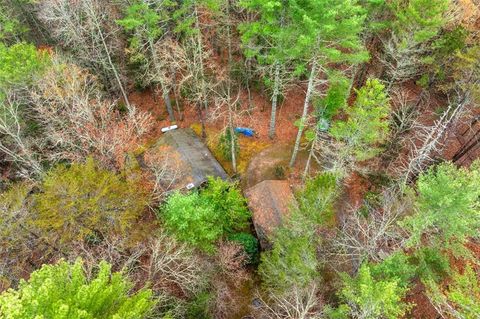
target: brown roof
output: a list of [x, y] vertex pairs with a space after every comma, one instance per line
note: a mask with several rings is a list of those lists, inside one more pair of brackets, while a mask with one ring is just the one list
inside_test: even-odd
[[219, 177], [225, 180], [228, 179], [228, 176], [223, 168], [215, 158], [207, 147], [191, 128], [185, 128], [183, 129], [178, 129], [167, 132], [158, 140], [157, 147], [168, 146], [180, 160], [183, 174], [180, 184], [184, 187], [191, 182], [196, 188], [207, 181], [208, 176]]
[[270, 247], [271, 236], [274, 230], [281, 225], [284, 219], [289, 213], [291, 205], [294, 203], [294, 197], [289, 184], [287, 181], [279, 180], [267, 180], [261, 182], [250, 188], [245, 193], [248, 201], [248, 205], [253, 215], [253, 223], [262, 247], [265, 249]]

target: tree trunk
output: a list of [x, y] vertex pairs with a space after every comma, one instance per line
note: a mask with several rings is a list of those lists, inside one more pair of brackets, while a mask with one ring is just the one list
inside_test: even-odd
[[206, 111], [208, 108], [208, 104], [206, 98], [206, 87], [204, 70], [203, 53], [203, 45], [202, 36], [198, 14], [198, 9], [196, 5], [195, 8], [195, 27], [197, 30], [197, 46], [195, 51], [196, 51], [197, 58], [199, 62], [201, 86], [203, 101], [205, 109]]
[[173, 85], [172, 83], [174, 97], [175, 101], [175, 105], [177, 112], [180, 117], [180, 121], [183, 121], [184, 117], [183, 113], [180, 108], [179, 101], [179, 96], [177, 92], [177, 83], [176, 85], [177, 79], [176, 72], [175, 68], [171, 67], [170, 71], [173, 79]]
[[413, 178], [423, 170], [426, 163], [431, 160], [430, 156], [433, 152], [437, 151], [437, 147], [443, 137], [452, 124], [457, 120], [470, 101], [470, 93], [467, 91], [458, 103], [450, 104], [442, 116], [430, 129], [420, 148], [416, 149], [409, 159], [407, 168], [404, 170], [402, 178], [403, 185], [407, 185]]
[[163, 98], [165, 102], [166, 108], [169, 115], [170, 121], [175, 121], [174, 111], [173, 110], [170, 97], [169, 94], [168, 90], [161, 82], [161, 86], [163, 94]]
[[111, 57], [110, 51], [106, 43], [106, 41], [97, 18], [95, 10], [92, 5], [86, 5], [89, 6], [91, 17], [94, 22], [104, 48], [107, 59], [110, 66], [114, 74], [116, 80], [129, 112], [132, 112], [133, 110], [131, 106], [125, 89], [118, 73], [117, 69], [114, 64]]
[[305, 167], [302, 179], [304, 182], [306, 178], [307, 177], [310, 166], [311, 160], [312, 159], [315, 148], [315, 147], [317, 136], [315, 136], [315, 138], [313, 142], [312, 143], [309, 154]]
[[169, 94], [169, 91], [164, 82], [161, 67], [158, 60], [154, 47], [153, 39], [149, 38], [148, 41], [149, 46], [152, 57], [155, 70], [162, 92], [162, 96], [164, 100], [169, 117], [170, 121], [175, 121], [175, 118]]
[[233, 127], [232, 107], [231, 94], [231, 74], [232, 54], [231, 37], [230, 14], [230, 9], [229, 0], [226, 1], [227, 7], [227, 14], [228, 18], [227, 27], [227, 39], [228, 59], [228, 63], [227, 67], [228, 73], [227, 99], [229, 111], [229, 125], [231, 144], [231, 149], [232, 167], [233, 171], [236, 175], [237, 171], [236, 157], [235, 150], [235, 138], [234, 134], [235, 134]]
[[248, 95], [248, 110], [249, 114], [253, 113], [253, 107], [252, 96], [250, 87], [251, 69], [251, 63], [250, 59], [247, 59], [246, 64], [247, 72], [246, 87]]
[[[206, 90], [206, 86], [204, 70], [203, 55], [203, 46], [202, 35], [200, 27], [200, 23], [198, 13], [198, 8], [196, 4], [194, 8], [195, 23], [195, 27], [197, 31], [197, 35], [196, 42], [197, 42], [195, 50], [195, 56], [196, 56], [195, 60], [198, 60], [200, 71], [201, 98], [204, 100], [202, 101], [205, 112], [208, 110], [208, 104]], [[206, 134], [204, 120], [202, 113], [202, 137], [206, 137]]]
[[308, 86], [304, 103], [303, 111], [294, 147], [289, 165], [291, 167], [293, 167], [299, 150], [300, 144], [301, 139], [308, 112], [310, 101], [314, 87], [314, 81], [316, 74], [317, 63], [315, 60], [312, 65], [309, 79]]
[[231, 149], [232, 167], [233, 171], [236, 175], [237, 171], [236, 155], [235, 148], [235, 135], [234, 137], [235, 132], [233, 128], [233, 124], [230, 117], [229, 129], [230, 131], [231, 145]]
[[270, 123], [269, 132], [269, 138], [272, 139], [274, 138], [275, 134], [276, 114], [277, 110], [278, 96], [280, 92], [280, 63], [277, 61], [275, 64], [274, 88], [272, 98], [272, 106]]

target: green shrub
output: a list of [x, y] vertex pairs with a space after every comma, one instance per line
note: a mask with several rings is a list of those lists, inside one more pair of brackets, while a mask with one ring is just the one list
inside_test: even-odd
[[99, 168], [91, 158], [84, 164], [73, 164], [69, 167], [60, 165], [52, 169], [45, 177], [40, 188], [41, 192], [35, 195], [35, 209], [38, 215], [34, 223], [40, 228], [50, 234], [55, 234], [61, 242], [68, 242], [84, 239], [88, 236], [106, 235], [113, 232], [122, 233], [129, 229], [143, 212], [148, 202], [147, 197], [137, 183], [123, 179], [115, 173]]
[[228, 240], [239, 243], [243, 248], [248, 257], [249, 264], [250, 263], [256, 263], [258, 260], [258, 253], [259, 255], [258, 246], [258, 239], [249, 233], [239, 232], [241, 233], [236, 233], [229, 236]]
[[186, 242], [203, 250], [211, 252], [214, 250], [214, 242], [220, 238], [223, 233], [223, 227], [218, 222], [221, 216], [214, 208], [211, 204], [205, 201], [198, 192], [193, 192], [189, 194], [183, 194], [176, 192], [168, 198], [167, 202], [162, 208], [160, 216], [163, 220], [166, 228], [172, 232], [180, 240]]
[[248, 226], [248, 222], [251, 216], [246, 204], [246, 200], [241, 193], [238, 187], [238, 184], [223, 180], [220, 178], [209, 177], [207, 187], [201, 191], [200, 196], [216, 210], [221, 217], [220, 223], [223, 227], [224, 232], [231, 233], [236, 230], [241, 230]]
[[0, 42], [0, 87], [4, 88], [13, 85], [18, 85], [30, 83], [45, 67], [48, 62], [47, 55], [37, 50], [33, 44], [21, 43], [16, 43], [9, 47]]
[[40, 318], [66, 318], [71, 319], [100, 318], [113, 319], [117, 318], [128, 319], [136, 319], [145, 318], [153, 308], [152, 291], [148, 289], [143, 289], [134, 294], [128, 293], [134, 286], [120, 273], [112, 273], [110, 264], [103, 262], [99, 264], [98, 272], [94, 275], [84, 273], [82, 260], [77, 260], [73, 265], [63, 261], [55, 265], [45, 265], [39, 270], [32, 273], [28, 281], [22, 280], [17, 290], [8, 290], [0, 295], [0, 309], [1, 317], [7, 319]]
[[231, 233], [237, 230], [241, 230], [247, 226], [250, 214], [246, 206], [245, 200], [235, 185], [220, 179], [210, 178], [208, 186], [200, 192], [196, 191], [188, 194], [175, 193], [169, 197], [167, 201], [160, 211], [159, 216], [164, 222], [166, 227], [179, 239], [208, 252], [214, 252], [214, 244], [224, 233]]
[[285, 166], [280, 165], [276, 165], [274, 168], [274, 173], [275, 177], [280, 179], [284, 179], [286, 174], [286, 170]]

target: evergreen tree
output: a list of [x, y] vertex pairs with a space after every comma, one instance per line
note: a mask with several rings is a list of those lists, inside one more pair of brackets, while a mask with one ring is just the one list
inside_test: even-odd
[[388, 118], [389, 114], [389, 99], [385, 91], [385, 87], [376, 79], [371, 79], [367, 81], [366, 85], [357, 92], [357, 98], [353, 107], [346, 109], [348, 119], [344, 121], [338, 121], [334, 123], [330, 130], [330, 134], [338, 140], [345, 144], [345, 148], [342, 149], [340, 156], [351, 158], [352, 157], [357, 161], [361, 161], [369, 159], [378, 154], [381, 150], [379, 144], [383, 143], [388, 136], [389, 126]]
[[[363, 48], [360, 36], [364, 23], [364, 11], [356, 1], [320, 0], [312, 0], [308, 1], [300, 1], [292, 12], [292, 18], [297, 28], [301, 30], [300, 39], [294, 46], [300, 51], [295, 55], [299, 56], [303, 54], [303, 58], [310, 67], [308, 85], [303, 109], [303, 113], [298, 126], [298, 132], [289, 166], [294, 164], [299, 148], [300, 142], [307, 117], [310, 102], [318, 86], [317, 79], [320, 74], [331, 74], [335, 76], [337, 72], [332, 71], [333, 66], [344, 63], [350, 66], [360, 63], [368, 59], [368, 54]], [[337, 82], [336, 78], [331, 82]]]
[[97, 274], [85, 274], [82, 260], [78, 260], [73, 264], [62, 261], [55, 265], [45, 265], [40, 269], [32, 273], [28, 281], [22, 280], [17, 290], [8, 290], [0, 295], [0, 313], [2, 318], [9, 319], [35, 318], [70, 319], [98, 318], [113, 319], [117, 318], [132, 319], [146, 318], [153, 308], [152, 291], [148, 289], [143, 289], [133, 294], [129, 294], [134, 285], [120, 273], [111, 273], [111, 265], [105, 262], [99, 263]]
[[121, 26], [130, 33], [129, 46], [132, 62], [138, 61], [142, 61], [141, 80], [146, 85], [154, 84], [159, 86], [162, 92], [163, 98], [171, 121], [175, 120], [167, 82], [166, 72], [162, 63], [162, 57], [158, 56], [156, 47], [161, 45], [160, 41], [167, 31], [169, 9], [173, 8], [173, 4], [169, 1], [164, 1], [152, 4], [148, 1], [144, 0], [137, 0], [125, 9], [125, 17], [117, 22]]
[[314, 234], [319, 227], [331, 224], [333, 213], [333, 205], [338, 193], [335, 175], [324, 173], [306, 182], [305, 187], [297, 194], [298, 200], [298, 207], [292, 207], [290, 215], [281, 227], [275, 231], [272, 239], [273, 249], [262, 254], [259, 271], [264, 287], [271, 293], [277, 296], [283, 295], [295, 288], [305, 288], [313, 284], [318, 280], [319, 262], [316, 255], [318, 240]]
[[250, 214], [246, 207], [245, 200], [235, 185], [217, 178], [210, 178], [208, 186], [200, 192], [193, 192], [189, 194], [182, 194], [177, 192], [170, 196], [157, 215], [164, 223], [165, 227], [169, 230], [180, 240], [188, 243], [210, 253], [214, 252], [215, 248], [215, 242], [221, 238], [224, 234], [230, 234], [235, 231], [243, 230], [247, 225]]
[[262, 279], [263, 286], [271, 293], [282, 295], [294, 287], [306, 287], [317, 279], [319, 265], [316, 255], [316, 246], [313, 240], [312, 233], [290, 227], [285, 227], [277, 230], [273, 238], [273, 249], [262, 253], [260, 266], [258, 271]]
[[395, 319], [403, 317], [410, 306], [406, 304], [402, 300], [406, 293], [406, 289], [399, 286], [398, 280], [376, 280], [372, 275], [369, 266], [363, 264], [359, 270], [358, 274], [353, 278], [345, 274], [342, 275], [343, 283], [343, 287], [340, 291], [340, 297], [344, 303], [334, 310], [327, 309], [327, 314], [332, 318], [354, 318], [375, 319], [380, 318]]
[[435, 62], [429, 56], [433, 50], [433, 41], [438, 35], [441, 29], [447, 23], [446, 14], [448, 8], [451, 0], [395, 0], [390, 4], [390, 8], [394, 17], [391, 36], [385, 43], [384, 49], [385, 55], [383, 62], [387, 68], [389, 81], [388, 90], [397, 82], [404, 82], [424, 73], [424, 67]]
[[259, 15], [259, 19], [254, 21], [248, 22], [241, 25], [239, 29], [242, 34], [242, 41], [244, 45], [247, 58], [255, 57], [260, 64], [268, 66], [269, 70], [267, 80], [267, 85], [271, 87], [271, 95], [272, 105], [269, 130], [269, 136], [272, 140], [275, 134], [276, 115], [279, 97], [283, 92], [283, 79], [284, 73], [301, 49], [295, 45], [299, 39], [299, 34], [294, 21], [291, 18], [290, 10], [294, 9], [291, 4], [295, 5], [295, 1], [283, 0], [278, 1], [276, 0], [269, 1], [259, 0], [244, 0], [240, 2], [243, 7]]
[[0, 91], [13, 86], [19, 86], [27, 84], [31, 84], [35, 77], [44, 67], [47, 61], [47, 58], [44, 53], [38, 51], [34, 45], [23, 42], [18, 43], [8, 46], [0, 42]]
[[477, 319], [480, 312], [480, 285], [479, 274], [472, 265], [468, 264], [462, 272], [455, 272], [445, 288], [432, 281], [428, 281], [426, 284], [428, 291], [428, 295], [432, 303], [440, 314], [447, 317], [462, 319]]
[[463, 246], [470, 236], [477, 236], [480, 228], [480, 212], [478, 199], [480, 195], [480, 162], [475, 162], [470, 169], [456, 167], [451, 163], [444, 163], [430, 169], [426, 172], [421, 174], [417, 182], [418, 196], [416, 213], [403, 219], [402, 225], [410, 232], [411, 236], [409, 241], [411, 245], [420, 246], [427, 243], [439, 249], [451, 249], [454, 254], [459, 255], [468, 253]]

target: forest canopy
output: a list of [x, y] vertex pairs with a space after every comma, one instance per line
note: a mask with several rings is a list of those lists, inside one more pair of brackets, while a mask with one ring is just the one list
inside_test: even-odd
[[0, 5], [0, 319], [47, 318], [282, 319], [439, 319], [480, 319], [480, 1], [473, 0], [1, 0]]

